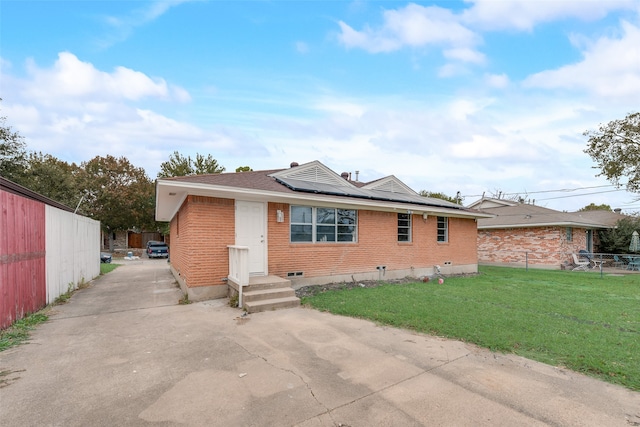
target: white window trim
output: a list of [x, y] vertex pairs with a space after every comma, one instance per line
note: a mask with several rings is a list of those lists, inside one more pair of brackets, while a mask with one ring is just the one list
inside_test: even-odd
[[[412, 214], [406, 213], [408, 214], [398, 213], [397, 216], [397, 226], [398, 230], [397, 237], [397, 242], [400, 243], [411, 243], [412, 241]], [[399, 230], [400, 226], [399, 221], [400, 223], [400, 215], [407, 215], [408, 219], [408, 224], [406, 227], [408, 230], [407, 235], [408, 239], [406, 240], [400, 240], [400, 235]], [[404, 225], [403, 228], [405, 228]]]
[[[437, 242], [440, 243], [448, 243], [449, 241], [449, 217], [440, 216], [436, 218], [437, 238]], [[444, 231], [444, 240], [440, 240], [439, 231], [443, 229]], [[444, 218], [444, 228], [440, 228], [440, 218]]]
[[[347, 209], [328, 207], [320, 207], [304, 205], [290, 205], [289, 240], [290, 243], [295, 244], [314, 244], [318, 243], [339, 244], [343, 244], [358, 243], [358, 210], [354, 209]], [[340, 225], [336, 223], [334, 226], [336, 227], [336, 241], [317, 241], [317, 225], [321, 226], [326, 225], [331, 226], [331, 224], [317, 224], [317, 208], [325, 209], [344, 210], [350, 210], [355, 212], [354, 236], [354, 240], [348, 241], [338, 241], [338, 228]], [[312, 229], [312, 237], [311, 241], [291, 241], [291, 225], [311, 225]], [[312, 223], [297, 223], [290, 221], [293, 216], [291, 210], [295, 207], [312, 208]], [[337, 211], [336, 213], [336, 221], [337, 219]]]

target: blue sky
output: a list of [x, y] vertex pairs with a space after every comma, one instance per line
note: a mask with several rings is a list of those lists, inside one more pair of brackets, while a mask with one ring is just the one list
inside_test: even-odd
[[245, 164], [256, 170], [288, 167], [291, 162], [321, 161], [338, 173], [348, 170], [365, 182], [393, 174], [414, 189], [464, 195], [468, 204], [484, 193], [517, 193], [553, 209], [576, 210], [590, 203], [606, 203], [629, 212], [640, 211], [636, 196], [608, 186], [584, 151], [587, 140], [581, 133], [640, 109], [640, 0], [577, 1], [483, 0], [428, 2], [374, 1], [3, 1], [0, 5], [0, 112], [25, 139], [30, 150], [46, 152], [66, 161], [79, 163], [100, 155], [124, 156], [154, 179], [162, 162], [174, 151], [187, 155], [210, 154], [231, 172]]

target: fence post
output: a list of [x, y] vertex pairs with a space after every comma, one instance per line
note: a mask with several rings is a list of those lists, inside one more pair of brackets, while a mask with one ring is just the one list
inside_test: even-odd
[[603, 277], [603, 255], [604, 254], [600, 253], [600, 275], [602, 279]]

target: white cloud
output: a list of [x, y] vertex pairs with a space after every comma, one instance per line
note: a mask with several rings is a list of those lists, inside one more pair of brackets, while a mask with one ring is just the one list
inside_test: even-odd
[[49, 69], [40, 68], [31, 61], [26, 65], [33, 82], [26, 90], [26, 95], [44, 104], [61, 103], [77, 100], [91, 99], [96, 100], [139, 100], [149, 97], [165, 99], [174, 99], [184, 103], [190, 99], [188, 93], [182, 88], [168, 85], [164, 79], [157, 78], [153, 79], [141, 72], [122, 67], [118, 67], [111, 73], [98, 70], [90, 63], [80, 61], [76, 56], [68, 52], [61, 52], [53, 67]]
[[602, 18], [612, 11], [624, 9], [633, 10], [638, 8], [638, 0], [574, 0], [552, 1], [512, 0], [497, 1], [493, 0], [465, 0], [473, 5], [463, 12], [463, 22], [475, 28], [490, 30], [499, 30], [512, 29], [524, 31], [531, 31], [537, 24], [569, 18], [577, 18], [587, 22]]
[[183, 88], [167, 83], [163, 78], [151, 78], [143, 73], [124, 67], [117, 67], [111, 72], [100, 71], [93, 64], [81, 61], [71, 53], [64, 51], [50, 68], [40, 68], [31, 61], [27, 64], [27, 75], [22, 79], [3, 72], [2, 80], [11, 82], [11, 90], [2, 106], [2, 113], [7, 116], [11, 125], [24, 137], [29, 150], [49, 153], [69, 162], [81, 163], [99, 155], [125, 156], [134, 164], [143, 168], [153, 177], [161, 164], [175, 149], [190, 155], [199, 152], [265, 155], [265, 150], [241, 131], [225, 128], [221, 126], [200, 127], [185, 120], [178, 120], [141, 105], [148, 100], [162, 99], [169, 106], [189, 101], [191, 96]]
[[7, 104], [2, 106], [3, 111], [2, 116], [7, 116], [9, 119], [11, 124], [18, 123], [19, 125], [18, 129], [22, 135], [37, 131], [39, 125], [40, 115], [39, 111], [34, 105], [18, 104]]
[[438, 69], [438, 77], [445, 78], [449, 78], [462, 75], [469, 74], [469, 69], [462, 65], [458, 63], [447, 63]]
[[[131, 100], [138, 100], [148, 96], [153, 97], [163, 97], [168, 95], [169, 91], [166, 82], [161, 79], [157, 79], [153, 80], [141, 72], [132, 70], [124, 67], [117, 67], [114, 72], [110, 75], [104, 72], [98, 72], [91, 65], [91, 69], [81, 70], [78, 74], [83, 77], [89, 77], [97, 87], [93, 88], [98, 91], [102, 90], [120, 97]], [[73, 56], [72, 65], [69, 70], [61, 70], [60, 76], [67, 72], [73, 77], [74, 71], [72, 67], [80, 62]]]
[[508, 87], [510, 84], [510, 80], [507, 75], [503, 73], [504, 74], [486, 74], [484, 77], [485, 82], [489, 87], [501, 89]]
[[524, 86], [551, 89], [564, 89], [581, 90], [608, 98], [615, 98], [640, 99], [640, 28], [628, 22], [621, 23], [622, 33], [620, 38], [604, 37], [596, 40], [582, 52], [583, 59], [578, 63], [567, 65], [555, 70], [548, 70], [529, 76], [524, 82]]
[[486, 108], [492, 104], [494, 100], [481, 98], [475, 99], [469, 99], [461, 98], [455, 100], [450, 103], [447, 109], [448, 115], [455, 120], [465, 120], [470, 117]]
[[352, 117], [361, 117], [366, 109], [366, 106], [344, 100], [332, 99], [322, 99], [313, 104], [313, 108], [322, 111], [333, 113], [343, 114]]
[[107, 48], [115, 44], [123, 41], [129, 38], [133, 33], [136, 28], [146, 25], [154, 21], [165, 13], [171, 8], [193, 0], [161, 0], [144, 3], [141, 2], [144, 6], [134, 10], [128, 15], [120, 17], [114, 16], [106, 16], [102, 19], [109, 28], [109, 32], [98, 41], [98, 45], [103, 48]]
[[9, 61], [1, 57], [0, 58], [0, 72], [6, 72], [6, 71], [11, 69], [12, 67], [12, 63]]
[[452, 156], [459, 159], [471, 159], [475, 160], [484, 159], [488, 159], [495, 161], [502, 159], [508, 159], [511, 161], [526, 159], [530, 160], [540, 157], [540, 150], [536, 149], [533, 145], [522, 140], [516, 140], [509, 136], [485, 135], [472, 135], [470, 139], [459, 143], [453, 144], [450, 146]]
[[478, 64], [484, 64], [486, 61], [485, 55], [477, 51], [467, 48], [454, 48], [450, 49], [446, 49], [443, 53], [445, 58], [450, 59], [457, 60], [462, 62], [466, 62]]
[[366, 26], [362, 31], [357, 31], [343, 21], [338, 22], [341, 29], [339, 37], [340, 42], [348, 48], [360, 48], [372, 53], [387, 52], [398, 50], [406, 46], [417, 48], [433, 45], [465, 48], [469, 50], [480, 42], [480, 38], [474, 33], [459, 22], [459, 17], [448, 9], [435, 6], [422, 6], [414, 4], [410, 4], [403, 8], [395, 10], [387, 10], [383, 12], [383, 23], [381, 27], [376, 29]]
[[169, 85], [169, 94], [170, 92], [172, 98], [181, 103], [187, 103], [191, 101], [191, 96], [187, 90], [179, 86], [173, 85]]

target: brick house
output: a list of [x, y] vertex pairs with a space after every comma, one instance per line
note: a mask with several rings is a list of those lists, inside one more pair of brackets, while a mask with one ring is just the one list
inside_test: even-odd
[[156, 184], [156, 220], [170, 222], [170, 268], [184, 291], [193, 300], [227, 297], [228, 289], [275, 277], [294, 287], [333, 282], [415, 276], [433, 274], [435, 265], [440, 265], [444, 273], [477, 273], [476, 219], [489, 216], [440, 199], [421, 197], [393, 175], [368, 183], [350, 180], [350, 173], [339, 175], [318, 161], [301, 165], [294, 163], [288, 169], [204, 175], [159, 179]]
[[621, 217], [621, 213], [606, 211], [562, 212], [535, 205], [499, 199], [483, 198], [468, 206], [492, 215], [492, 217], [478, 219], [478, 258], [480, 264], [491, 265], [505, 265], [522, 266], [526, 264], [531, 267], [553, 269], [559, 269], [564, 265], [572, 262], [572, 254], [584, 250], [591, 253], [598, 253], [597, 230], [612, 228]]

